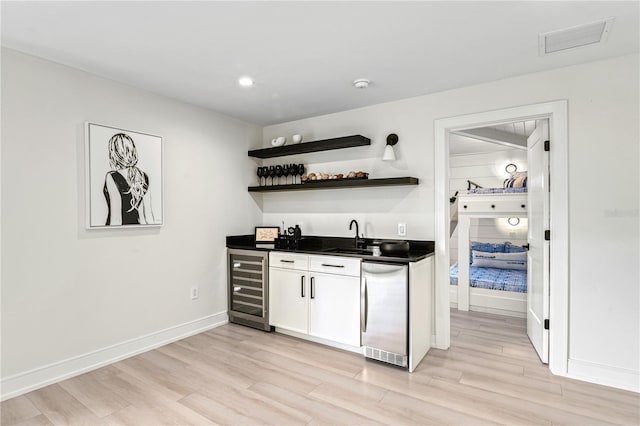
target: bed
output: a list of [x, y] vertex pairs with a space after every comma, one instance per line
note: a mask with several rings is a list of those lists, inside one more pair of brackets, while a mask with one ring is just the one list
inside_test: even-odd
[[526, 187], [507, 187], [505, 188], [474, 188], [468, 190], [468, 194], [503, 194], [524, 193], [528, 192]]
[[[471, 265], [469, 268], [469, 287], [522, 293], [527, 293], [527, 270], [504, 269], [487, 267], [479, 267]], [[454, 264], [450, 269], [450, 284], [458, 286], [458, 265]]]
[[[525, 318], [527, 304], [526, 281], [526, 266], [516, 271], [503, 268], [499, 271], [489, 267], [480, 267], [461, 260], [471, 258], [471, 244], [469, 233], [471, 218], [526, 218], [528, 201], [526, 183], [526, 175], [521, 174], [505, 181], [504, 188], [482, 188], [474, 184], [476, 188], [468, 188], [469, 192], [451, 200], [453, 205], [457, 204], [458, 250], [459, 263], [451, 267], [450, 300], [451, 306], [462, 311], [471, 310]], [[516, 179], [522, 176], [519, 183], [524, 186], [512, 186]]]
[[450, 269], [450, 304], [452, 308], [489, 313], [522, 318], [526, 317], [527, 296], [526, 271], [518, 270], [502, 270], [495, 268], [469, 267], [470, 274], [469, 285], [465, 291], [466, 295], [466, 309], [461, 309], [459, 302], [459, 295], [461, 287], [458, 286], [458, 265], [454, 264]]
[[[451, 306], [460, 310], [470, 310], [517, 317], [526, 317], [527, 289], [527, 254], [524, 247], [505, 242], [501, 244], [493, 243], [471, 242], [472, 256], [473, 263], [469, 264], [462, 263], [462, 268], [457, 264], [450, 266], [450, 300]], [[493, 261], [497, 264], [480, 260], [484, 258], [505, 257], [510, 258], [516, 255], [519, 260], [515, 269], [509, 269], [509, 262]], [[467, 280], [461, 279], [460, 269], [466, 270], [468, 275]]]

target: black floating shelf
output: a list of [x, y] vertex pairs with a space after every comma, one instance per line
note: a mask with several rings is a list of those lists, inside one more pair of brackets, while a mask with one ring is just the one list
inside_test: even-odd
[[330, 139], [306, 142], [295, 144], [276, 147], [266, 148], [248, 151], [248, 156], [262, 159], [308, 153], [362, 146], [371, 145], [371, 140], [361, 135], [348, 136]]
[[363, 179], [348, 179], [332, 180], [314, 181], [302, 184], [293, 184], [269, 186], [255, 186], [247, 188], [249, 192], [271, 192], [288, 191], [311, 190], [334, 189], [360, 187], [400, 186], [411, 185], [419, 185], [419, 179], [412, 177], [399, 177], [397, 178]]

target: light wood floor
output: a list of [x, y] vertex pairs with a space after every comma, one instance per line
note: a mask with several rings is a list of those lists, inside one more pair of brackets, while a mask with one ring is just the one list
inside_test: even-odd
[[286, 425], [311, 424], [353, 425], [370, 424], [457, 424], [461, 425], [500, 424], [640, 424], [639, 394], [552, 376], [539, 361], [527, 339], [523, 320], [483, 314], [452, 311], [452, 343], [450, 351], [432, 350], [413, 374], [348, 353], [274, 333], [270, 334], [231, 324], [186, 339], [7, 401], [2, 403], [2, 425], [89, 424], [93, 425], [112, 424], [149, 425], [171, 424]]

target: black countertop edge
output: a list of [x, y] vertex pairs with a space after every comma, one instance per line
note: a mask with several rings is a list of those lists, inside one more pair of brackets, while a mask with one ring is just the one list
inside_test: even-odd
[[298, 253], [347, 257], [353, 257], [380, 262], [406, 263], [419, 261], [434, 255], [435, 245], [435, 241], [413, 240], [375, 239], [369, 238], [365, 239], [365, 246], [379, 245], [382, 241], [408, 241], [410, 245], [409, 253], [405, 256], [386, 256], [388, 255], [375, 256], [364, 254], [341, 253], [329, 252], [328, 250], [343, 248], [345, 249], [354, 248], [355, 244], [354, 238], [315, 236], [303, 236], [299, 243], [298, 248], [256, 247], [254, 239], [254, 235], [239, 235], [235, 236], [226, 236], [226, 248], [237, 249], [267, 251], [274, 251]]

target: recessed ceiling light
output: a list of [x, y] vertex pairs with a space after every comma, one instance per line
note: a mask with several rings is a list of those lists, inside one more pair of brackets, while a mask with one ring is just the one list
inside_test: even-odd
[[368, 88], [369, 84], [370, 84], [370, 80], [362, 78], [361, 79], [357, 79], [353, 81], [353, 85], [357, 88], [362, 89]]
[[245, 87], [250, 87], [254, 85], [254, 82], [252, 78], [246, 76], [244, 77], [239, 78], [238, 82], [240, 86]]

